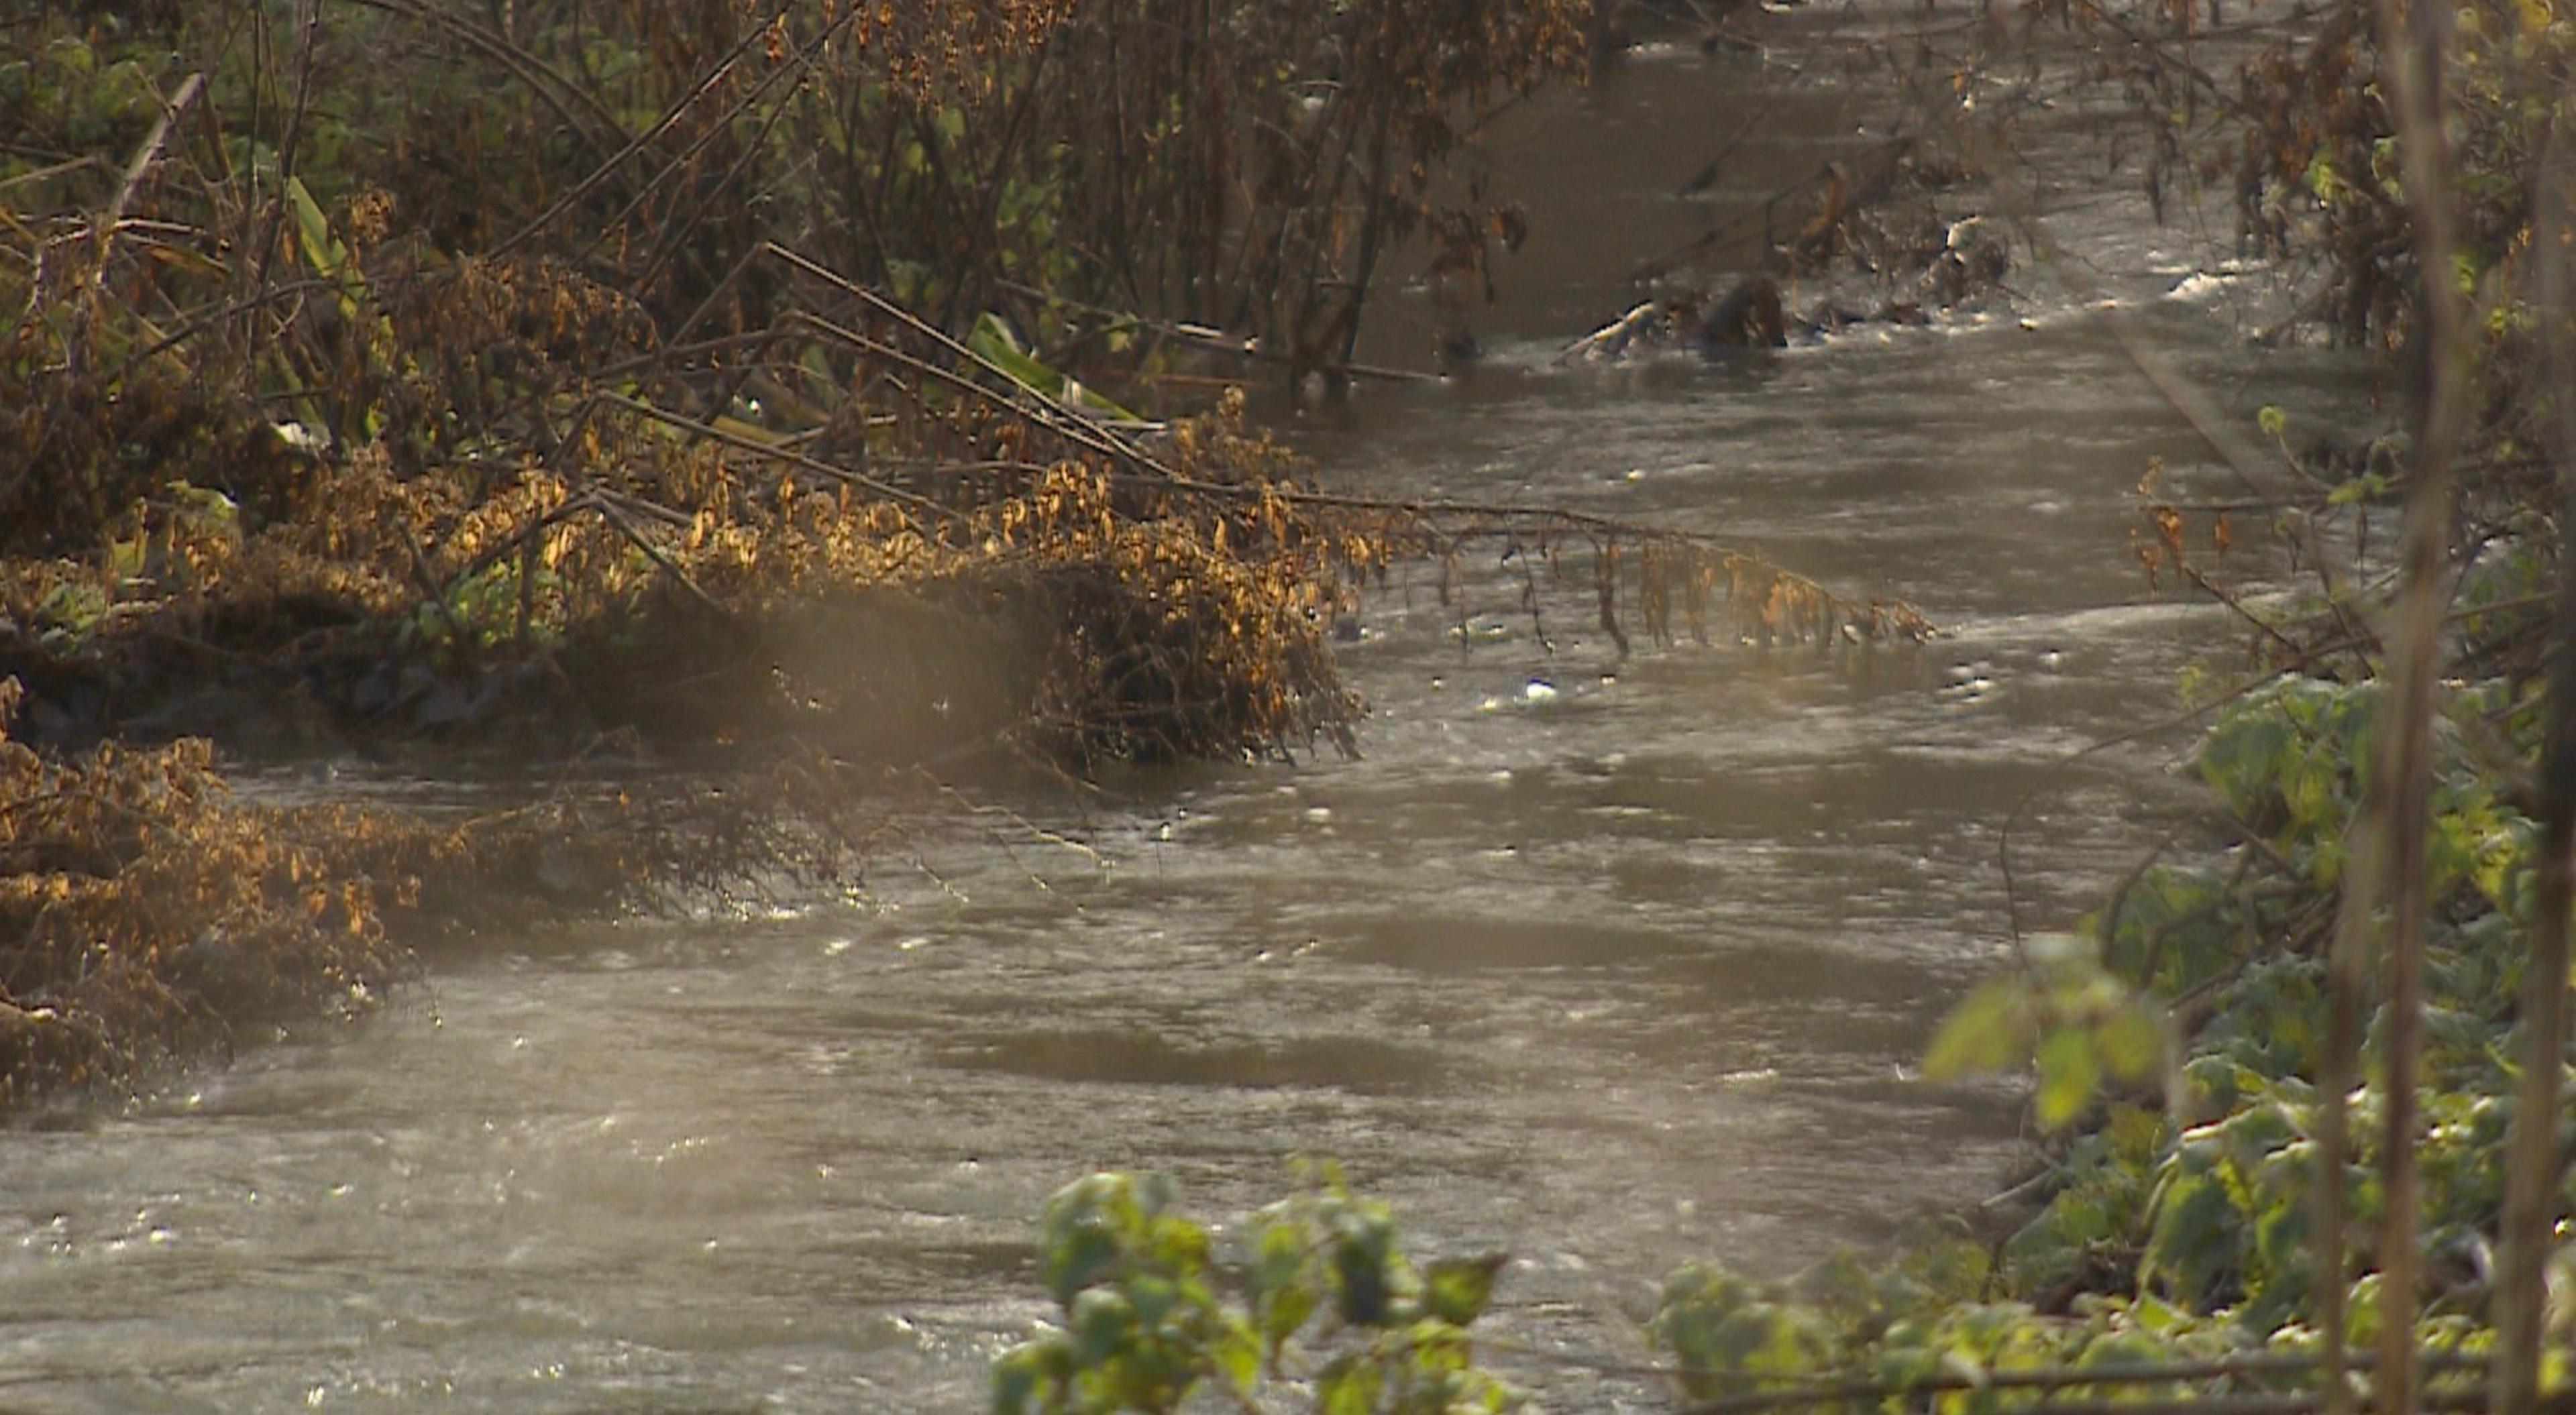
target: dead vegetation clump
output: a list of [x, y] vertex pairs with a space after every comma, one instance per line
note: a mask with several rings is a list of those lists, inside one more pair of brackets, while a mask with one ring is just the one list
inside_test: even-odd
[[0, 927], [9, 943], [0, 949], [0, 1109], [22, 1102], [39, 1085], [120, 1085], [182, 1047], [229, 1038], [242, 1022], [318, 1006], [361, 1007], [396, 974], [399, 954], [387, 943], [382, 911], [417, 897], [416, 867], [440, 853], [434, 841], [353, 807], [321, 807], [282, 813], [245, 808], [230, 799], [203, 740], [143, 751], [108, 743], [81, 757], [52, 761], [0, 734]]
[[[876, 191], [924, 177], [951, 111], [976, 131], [997, 75], [1034, 103], [1056, 80], [1023, 67], [1066, 21], [1055, 6], [777, 14], [761, 29], [726, 5], [649, 15], [631, 38], [646, 64], [633, 92], [570, 94], [534, 49], [430, 7], [350, 22], [406, 44], [457, 43], [516, 76], [499, 104], [561, 111], [558, 137], [593, 148], [615, 98], [676, 86], [661, 122], [614, 157], [465, 143], [477, 183], [446, 193], [506, 213], [524, 190], [561, 191], [484, 250], [453, 249], [417, 209], [424, 152], [388, 132], [463, 103], [434, 64], [374, 127], [305, 93], [352, 94], [350, 39], [311, 11], [293, 40], [295, 109], [282, 114], [241, 91], [239, 36], [213, 5], [178, 7], [177, 35], [212, 46], [216, 62], [160, 93], [144, 57], [109, 64], [133, 101], [117, 108], [77, 81], [144, 37], [33, 22], [44, 42], [0, 116], [35, 151], [124, 133], [132, 148], [0, 175], [0, 301], [17, 310], [0, 363], [0, 667], [27, 685], [26, 735], [57, 744], [208, 731], [252, 751], [441, 741], [564, 753], [623, 730], [663, 748], [715, 748], [795, 738], [869, 761], [1017, 750], [1070, 758], [1264, 755], [1347, 735], [1357, 710], [1321, 645], [1333, 589], [1314, 517], [1241, 500], [1279, 459], [1231, 430], [1147, 425], [1032, 358], [1009, 320], [986, 313], [957, 338], [954, 297], [997, 252], [947, 252], [942, 274], [887, 280], [951, 305], [940, 322], [740, 230], [691, 259], [705, 205], [675, 208], [639, 254], [651, 214], [694, 183], [701, 199], [780, 154], [746, 147], [741, 171], [708, 168], [754, 103], [769, 126], [818, 119], [793, 80], [834, 64], [903, 78], [868, 123], [932, 123]], [[245, 163], [226, 135], [239, 122], [278, 145]], [[624, 193], [627, 206], [584, 237], [575, 212]], [[1197, 477], [1222, 493], [1150, 495]]]
[[[561, 269], [457, 271], [455, 300], [378, 298], [364, 261], [343, 247], [342, 297], [380, 334], [348, 381], [419, 385], [442, 442], [388, 423], [353, 447], [297, 421], [261, 425], [253, 460], [221, 456], [222, 439], [161, 460], [88, 555], [20, 555], [0, 562], [0, 657], [29, 684], [28, 722], [45, 740], [76, 741], [115, 730], [213, 731], [250, 747], [435, 740], [561, 752], [619, 731], [679, 750], [796, 740], [880, 763], [1027, 751], [1057, 762], [1287, 755], [1325, 739], [1348, 750], [1361, 705], [1339, 680], [1326, 637], [1366, 575], [1399, 554], [1443, 553], [1479, 539], [1579, 533], [1607, 569], [1605, 623], [1624, 594], [1619, 546], [1686, 545], [1686, 539], [1529, 508], [1412, 505], [1324, 495], [1295, 484], [1280, 450], [1241, 428], [1239, 402], [1194, 419], [1145, 424], [1023, 353], [998, 321], [964, 341], [795, 251], [768, 247], [798, 300], [769, 325], [719, 349], [655, 350], [618, 298]], [[1693, 595], [1723, 582], [1763, 639], [1915, 634], [1916, 620], [1789, 610], [1832, 597], [1751, 557], [1713, 549]], [[115, 430], [54, 422], [52, 445], [97, 449]], [[1649, 555], [1636, 560], [1650, 602], [1664, 588]], [[279, 343], [328, 337], [291, 324]], [[67, 342], [47, 370], [69, 378]]]
[[885, 817], [860, 800], [843, 772], [820, 759], [782, 761], [760, 775], [664, 779], [629, 789], [595, 785], [492, 811], [423, 811], [332, 801], [282, 804], [237, 796], [202, 738], [142, 749], [110, 741], [75, 756], [43, 755], [7, 735], [19, 691], [0, 679], [0, 1107], [0, 1114], [56, 1091], [127, 1093], [169, 1064], [209, 1050], [229, 1050], [248, 1028], [316, 1015], [367, 1012], [428, 953], [485, 925], [603, 910], [851, 886], [885, 828]]
[[440, 462], [406, 476], [386, 440], [342, 452], [274, 448], [295, 473], [250, 485], [217, 458], [161, 462], [160, 484], [107, 523], [102, 549], [85, 556], [17, 557], [0, 565], [11, 665], [30, 682], [34, 725], [57, 739], [159, 721], [183, 728], [300, 714], [322, 740], [501, 740], [559, 751], [622, 729], [676, 748], [800, 737], [864, 759], [911, 759], [978, 747], [1027, 747], [1054, 758], [1236, 756], [1298, 749], [1323, 732], [1345, 741], [1357, 711], [1323, 647], [1341, 560], [1380, 554], [1354, 533], [1335, 537], [1307, 509], [1260, 495], [1280, 457], [1224, 415], [1162, 429], [1156, 450], [1009, 376], [888, 304], [885, 312], [804, 309], [778, 327], [766, 358], [688, 368], [674, 360], [623, 381], [589, 374], [527, 415], [562, 421], [550, 452]]
[[0, 615], [0, 665], [27, 685], [26, 736], [58, 743], [207, 731], [247, 749], [473, 743], [561, 752], [615, 732], [685, 749], [796, 739], [867, 760], [1032, 750], [1054, 759], [1265, 756], [1348, 739], [1359, 705], [1336, 677], [1324, 637], [1358, 575], [1394, 555], [1478, 534], [1479, 511], [1432, 535], [1421, 509], [1315, 497], [1227, 420], [1150, 422], [1065, 371], [1069, 359], [1119, 380], [1152, 370], [1163, 316], [1256, 336], [1300, 374], [1345, 360], [1375, 263], [1389, 242], [1429, 220], [1432, 174], [1473, 135], [1484, 102], [1580, 69], [1580, 6], [1548, 0], [1465, 8], [1412, 1], [1343, 14], [1259, 5], [1095, 11], [1032, 0], [997, 6], [548, 6], [492, 17], [425, 2], [276, 13], [205, 1], [107, 25], [33, 16], [36, 55], [0, 89], [0, 305], [20, 310], [0, 352]]

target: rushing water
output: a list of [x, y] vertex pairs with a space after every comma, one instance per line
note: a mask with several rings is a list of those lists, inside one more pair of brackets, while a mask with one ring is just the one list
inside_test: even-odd
[[[1496, 1357], [1561, 1409], [1660, 1408], [1653, 1388], [1548, 1363], [1530, 1349], [1630, 1360], [1653, 1279], [1687, 1256], [1773, 1273], [1978, 1199], [2014, 1164], [2019, 1110], [2006, 1089], [1931, 1087], [1908, 1071], [1944, 1006], [2000, 960], [2007, 924], [1996, 837], [2014, 801], [2047, 781], [2015, 854], [2026, 916], [2058, 924], [2098, 894], [2176, 797], [2168, 746], [2109, 752], [2053, 778], [2065, 753], [2168, 712], [2179, 666], [2231, 633], [2216, 614], [2149, 598], [2125, 549], [2132, 487], [2156, 455], [2185, 489], [2232, 486], [2094, 320], [2061, 302], [1936, 330], [1865, 333], [1751, 363], [1551, 371], [1546, 353], [1623, 304], [1622, 273], [1726, 207], [1805, 174], [1851, 132], [1856, 96], [1669, 53], [1507, 123], [1491, 152], [1500, 183], [1533, 199], [1535, 234], [1480, 329], [1493, 355], [1471, 378], [1366, 391], [1347, 419], [1303, 435], [1329, 478], [1382, 492], [1550, 501], [1704, 530], [1859, 592], [1910, 596], [1951, 631], [1930, 648], [1840, 654], [1689, 648], [1617, 658], [1575, 595], [1524, 613], [1508, 566], [1471, 576], [1464, 620], [1418, 575], [1373, 597], [1346, 665], [1375, 705], [1362, 760], [1147, 777], [1086, 805], [1011, 803], [1097, 847], [1101, 862], [1011, 828], [922, 845], [942, 883], [890, 873], [876, 905], [544, 931], [437, 974], [368, 1025], [263, 1045], [136, 1111], [0, 1136], [0, 1411], [962, 1411], [979, 1407], [986, 1360], [1044, 1314], [1028, 1264], [1035, 1212], [1052, 1188], [1097, 1166], [1165, 1168], [1205, 1214], [1228, 1216], [1283, 1192], [1292, 1156], [1338, 1155], [1360, 1187], [1393, 1200], [1418, 1251], [1512, 1251], [1496, 1325], [1524, 1349]], [[2149, 332], [2241, 419], [2260, 394], [2306, 418], [2355, 405], [2333, 364], [2252, 355], [2208, 309], [2171, 299], [2156, 235], [2114, 209], [2063, 225]], [[1668, 194], [1757, 113], [1764, 122], [1713, 199]], [[1388, 358], [1427, 342], [1427, 321], [1398, 307]]]

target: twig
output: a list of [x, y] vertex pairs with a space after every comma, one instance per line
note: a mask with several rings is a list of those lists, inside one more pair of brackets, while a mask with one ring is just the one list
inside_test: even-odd
[[99, 158], [94, 154], [86, 154], [40, 167], [5, 178], [0, 178], [0, 192], [20, 184], [36, 182], [99, 165]]
[[2285, 649], [2296, 652], [2302, 647], [2272, 624], [2253, 612], [2239, 598], [2212, 582], [2195, 566], [2179, 562], [2177, 568], [2195, 587]]
[[623, 135], [622, 125], [593, 92], [573, 82], [521, 46], [445, 10], [413, 0], [353, 0], [357, 3], [440, 27], [499, 62], [546, 104], [575, 136], [595, 151], [606, 151], [598, 135], [575, 116], [566, 97], [588, 110], [591, 121], [612, 134]]
[[[790, 75], [801, 79], [827, 44], [864, 11], [856, 6], [849, 8], [799, 51], [792, 63], [776, 66], [692, 141], [678, 156], [658, 170], [613, 218], [604, 225], [584, 248], [585, 254], [597, 250], [614, 236], [664, 181], [680, 172], [714, 141], [733, 131], [733, 120], [756, 104], [771, 88]], [[690, 222], [703, 219], [723, 192], [764, 149], [768, 133], [789, 109], [784, 102], [775, 109], [714, 191], [692, 206]], [[645, 285], [678, 241], [675, 235], [651, 260], [634, 284]]]
[[[107, 255], [112, 237], [150, 168], [156, 162], [179, 113], [200, 94], [205, 84], [201, 72], [188, 75], [131, 157], [114, 196], [91, 224], [92, 260], [89, 278], [94, 282], [103, 281]], [[41, 255], [28, 281], [28, 299], [17, 326], [22, 332], [36, 319], [45, 299], [44, 266]], [[75, 362], [85, 359], [83, 351], [75, 346], [70, 355]]]
[[[996, 287], [1020, 296], [1119, 321], [1132, 327], [1150, 330], [1175, 339], [1272, 365], [1283, 366], [1292, 362], [1288, 356], [1260, 347], [1257, 340], [1197, 325], [1154, 318], [1076, 300], [1015, 281], [1000, 280]], [[1354, 363], [1321, 366], [1317, 371], [1332, 375], [1418, 383], [1441, 383], [1439, 375], [1372, 364]]]
[[621, 406], [653, 420], [758, 455], [773, 458], [839, 482], [861, 487], [878, 495], [954, 520], [960, 513], [933, 500], [784, 447], [773, 446], [618, 393], [603, 391], [597, 395], [602, 401]]
[[[1156, 472], [1170, 475], [1172, 470], [1124, 440], [1113, 436], [1093, 420], [1042, 391], [1028, 387], [999, 366], [898, 303], [843, 276], [777, 242], [767, 242], [763, 248], [795, 268], [828, 283], [933, 341], [949, 354], [1005, 382], [1008, 387], [1036, 401], [1042, 411], [1035, 419], [1074, 441]], [[860, 340], [881, 350], [887, 347], [807, 315], [809, 322], [832, 328], [842, 337]], [[1023, 405], [1020, 409], [1027, 416], [1031, 411]]]
[[139, 188], [144, 176], [157, 160], [177, 117], [204, 90], [203, 72], [190, 73], [183, 81], [179, 89], [162, 109], [154, 124], [129, 161], [114, 197], [93, 226], [102, 256], [110, 230], [120, 221]]
[[768, 23], [748, 25], [740, 41], [686, 94], [672, 104], [652, 127], [637, 135], [575, 185], [556, 198], [517, 231], [494, 247], [488, 255], [497, 258], [523, 245], [613, 175], [627, 161], [676, 125], [696, 103], [729, 75], [740, 58], [767, 33]]
[[2213, 698], [2144, 725], [2091, 742], [2061, 757], [2043, 778], [2018, 797], [1999, 830], [1997, 852], [2007, 888], [2006, 899], [2011, 938], [2018, 949], [2021, 938], [2017, 895], [2012, 887], [2011, 838], [2019, 822], [2033, 804], [2053, 788], [2064, 771], [2101, 752], [2147, 739], [2199, 722], [2221, 708], [2260, 691], [2324, 659], [2365, 646], [2366, 640], [2358, 636], [2305, 648], [2299, 654], [2241, 682]]
[[[1699, 236], [1634, 266], [1628, 276], [1631, 285], [1643, 285], [1664, 277], [1675, 269], [1747, 229], [1754, 220], [1767, 217], [1778, 203], [1806, 193], [1829, 181], [1832, 164], [1826, 164], [1809, 177], [1781, 188], [1758, 204], [1705, 229]], [[1917, 141], [1915, 135], [1901, 133], [1882, 140], [1855, 156], [1874, 159], [1900, 155]]]
[[[1766, 1392], [1750, 1392], [1690, 1406], [1681, 1415], [1750, 1415], [1755, 1412], [1852, 1401], [1877, 1402], [1939, 1392], [2018, 1389], [2042, 1391], [2177, 1383], [2270, 1375], [2301, 1375], [2324, 1364], [2318, 1355], [2261, 1352], [2199, 1361], [2131, 1363], [1979, 1371], [1972, 1373], [1946, 1371], [1895, 1381], [1864, 1379], [1819, 1383]], [[2098, 1402], [2016, 1405], [2015, 1410], [2105, 1411], [2231, 1411], [2230, 1399], [2297, 1402], [2279, 1407], [2283, 1415], [2315, 1409], [2321, 1397], [2315, 1392], [2286, 1392], [2247, 1397], [2206, 1396], [2175, 1401]], [[2432, 1349], [2420, 1354], [2428, 1369], [2484, 1370], [2484, 1357]]]
[[[278, 147], [277, 187], [254, 248], [254, 266], [250, 289], [256, 292], [265, 288], [282, 225], [290, 187], [296, 180], [295, 167], [300, 150], [321, 23], [321, 0], [306, 0], [311, 7], [304, 14], [299, 41], [297, 85], [287, 127]], [[264, 326], [254, 321], [250, 338], [250, 352], [244, 364], [246, 370], [256, 370]]]
[[732, 620], [733, 612], [704, 589], [614, 506], [603, 500], [591, 503], [604, 520], [640, 550], [660, 569], [686, 590], [693, 598], [721, 618]]
[[343, 288], [339, 281], [309, 278], [291, 281], [262, 289], [194, 318], [128, 357], [120, 367], [112, 382], [121, 382], [145, 362], [237, 317], [279, 300], [319, 290]]

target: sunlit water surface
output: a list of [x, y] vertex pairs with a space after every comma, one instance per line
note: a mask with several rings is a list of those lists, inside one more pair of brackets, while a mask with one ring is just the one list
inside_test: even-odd
[[[1836, 152], [1867, 104], [1838, 85], [1667, 51], [1507, 123], [1490, 152], [1501, 185], [1530, 199], [1535, 233], [1481, 327], [1489, 362], [1449, 385], [1365, 388], [1352, 411], [1297, 433], [1334, 483], [1386, 493], [1549, 501], [1711, 532], [1858, 593], [1909, 596], [1950, 631], [1930, 648], [1837, 654], [1688, 647], [1618, 659], [1578, 594], [1551, 594], [1534, 626], [1507, 565], [1469, 565], [1463, 614], [1417, 574], [1373, 596], [1345, 665], [1374, 705], [1361, 759], [1144, 778], [1080, 808], [1049, 798], [1008, 803], [1095, 846], [1104, 865], [1016, 830], [942, 831], [920, 848], [943, 882], [889, 866], [876, 905], [537, 932], [476, 962], [451, 962], [367, 1025], [254, 1048], [133, 1112], [0, 1136], [0, 1409], [19, 1412], [975, 1410], [989, 1357], [1045, 1315], [1030, 1268], [1034, 1215], [1051, 1189], [1097, 1166], [1168, 1169], [1203, 1213], [1227, 1217], [1283, 1192], [1292, 1156], [1337, 1155], [1426, 1251], [1509, 1249], [1495, 1361], [1565, 1410], [1662, 1408], [1656, 1388], [1535, 1354], [1633, 1361], [1653, 1280], [1694, 1255], [1773, 1274], [1983, 1197], [2017, 1161], [2018, 1108], [2008, 1089], [1929, 1086], [1909, 1070], [1943, 1007], [2002, 958], [2007, 923], [1996, 836], [2016, 800], [2053, 779], [2018, 827], [2017, 876], [2027, 920], [2059, 925], [2095, 898], [2179, 802], [2171, 740], [2105, 752], [2052, 779], [2068, 752], [2172, 711], [2177, 670], [2236, 637], [2222, 616], [2149, 596], [2126, 549], [2134, 485], [2153, 456], [2187, 495], [2238, 490], [2098, 325], [2057, 297], [1938, 329], [1865, 332], [1735, 368], [1684, 360], [1555, 372], [1547, 353], [1623, 305], [1626, 268]], [[2237, 419], [2270, 401], [2315, 424], [2352, 416], [2359, 384], [2332, 360], [2246, 351], [2223, 310], [2165, 296], [2180, 274], [2136, 212], [2096, 205], [2057, 224], [2147, 330]], [[1765, 124], [1714, 198], [1668, 195], [1757, 111]], [[1393, 296], [1376, 355], [1415, 360], [1430, 337], [1418, 296]]]

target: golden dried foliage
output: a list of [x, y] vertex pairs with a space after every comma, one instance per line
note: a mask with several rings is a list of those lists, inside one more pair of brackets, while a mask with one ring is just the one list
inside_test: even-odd
[[[74, 761], [46, 761], [0, 727], [0, 938], [0, 1108], [18, 1103], [40, 1084], [122, 1084], [190, 1042], [228, 1037], [241, 1022], [321, 1003], [361, 1007], [397, 969], [379, 910], [414, 897], [417, 877], [406, 870], [436, 852], [433, 838], [350, 807], [254, 809], [232, 801], [202, 740], [146, 751], [107, 744]], [[0, 707], [15, 702], [16, 684], [0, 679]]]
[[[991, 98], [1001, 88], [1009, 65], [1025, 59], [1056, 34], [1077, 9], [1072, 0], [915, 0], [903, 4], [846, 0], [856, 17], [850, 33], [853, 48], [917, 102], [934, 103], [946, 97], [973, 103]], [[844, 0], [822, 0], [818, 20], [827, 27], [836, 21]]]
[[6, 719], [21, 697], [15, 680], [0, 679], [0, 1113], [60, 1090], [131, 1090], [167, 1064], [234, 1041], [244, 1027], [319, 1012], [364, 1012], [409, 968], [414, 949], [458, 929], [504, 920], [521, 929], [533, 916], [715, 897], [777, 885], [850, 887], [881, 824], [826, 764], [784, 758], [768, 773], [715, 784], [666, 777], [650, 791], [592, 787], [473, 816], [337, 803], [275, 804], [237, 799], [202, 738], [144, 750], [110, 742], [70, 759], [43, 756], [9, 736]]
[[[1013, 662], [973, 686], [1014, 699], [959, 719], [1059, 757], [1229, 755], [1291, 750], [1324, 732], [1343, 742], [1357, 713], [1322, 644], [1340, 565], [1385, 554], [1355, 534], [1332, 535], [1270, 486], [1287, 466], [1280, 449], [1240, 430], [1240, 402], [1157, 433], [1154, 454], [984, 367], [917, 323], [863, 307], [802, 309], [773, 330], [763, 359], [661, 360], [619, 301], [555, 267], [462, 264], [447, 283], [459, 298], [389, 300], [382, 305], [383, 385], [416, 382], [439, 427], [458, 428], [460, 404], [514, 407], [444, 444], [393, 429], [345, 451], [278, 451], [293, 473], [246, 484], [220, 458], [167, 456], [86, 555], [0, 560], [0, 606], [41, 696], [59, 679], [103, 680], [141, 701], [175, 652], [295, 682], [339, 732], [416, 727], [424, 708], [442, 730], [545, 715], [566, 747], [583, 733], [640, 725], [699, 741], [816, 733], [859, 755], [883, 754], [853, 734], [895, 706], [871, 675], [871, 619], [904, 620], [894, 596], [961, 608]], [[815, 621], [848, 610], [850, 643], [836, 656], [812, 653]], [[500, 423], [558, 428], [544, 446]], [[955, 748], [902, 735], [886, 752]], [[748, 389], [728, 412], [716, 386]]]

